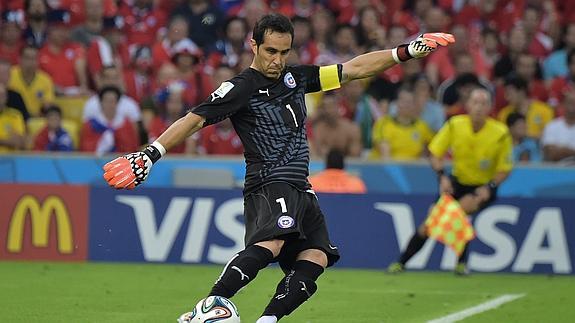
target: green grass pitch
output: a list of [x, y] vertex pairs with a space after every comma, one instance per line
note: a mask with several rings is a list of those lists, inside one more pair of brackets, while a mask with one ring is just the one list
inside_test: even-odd
[[[466, 318], [461, 322], [573, 322], [575, 315], [575, 277], [564, 276], [489, 274], [474, 274], [468, 277], [455, 277], [451, 272], [407, 272], [400, 275], [389, 275], [380, 271], [336, 269], [329, 269], [319, 280], [319, 290], [313, 297], [295, 312], [280, 322], [284, 323], [361, 322], [425, 322], [484, 303], [505, 294], [525, 294], [525, 296], [494, 309]], [[0, 322], [84, 323], [175, 322], [179, 315], [188, 310], [207, 293], [223, 266], [89, 263], [81, 264], [53, 263], [0, 262]], [[257, 279], [232, 299], [238, 307], [243, 322], [256, 322], [281, 277], [281, 271], [276, 268], [269, 268], [260, 272]]]

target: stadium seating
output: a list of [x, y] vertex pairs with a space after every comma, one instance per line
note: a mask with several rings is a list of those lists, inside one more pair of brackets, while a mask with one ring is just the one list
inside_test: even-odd
[[83, 111], [85, 103], [88, 99], [88, 97], [78, 96], [64, 97], [66, 96], [57, 97], [54, 103], [60, 107], [62, 111], [62, 115], [63, 119], [68, 119], [76, 122], [80, 125], [82, 123]]

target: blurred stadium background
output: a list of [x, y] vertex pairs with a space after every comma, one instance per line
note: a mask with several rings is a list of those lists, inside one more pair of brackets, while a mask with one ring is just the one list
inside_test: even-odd
[[[2, 0], [0, 34], [0, 257], [0, 322], [169, 322], [203, 296], [228, 258], [243, 247], [241, 187], [244, 173], [241, 142], [227, 121], [207, 128], [190, 138], [155, 166], [146, 184], [131, 193], [109, 190], [101, 177], [101, 166], [119, 153], [130, 152], [156, 139], [171, 123], [205, 98], [223, 81], [249, 66], [253, 57], [247, 45], [254, 22], [266, 12], [280, 12], [292, 18], [295, 28], [294, 48], [288, 60], [292, 64], [334, 64], [365, 52], [397, 46], [428, 30], [454, 33], [458, 43], [424, 58], [399, 65], [369, 80], [347, 83], [341, 90], [307, 96], [308, 128], [312, 155], [311, 173], [321, 172], [326, 153], [336, 147], [348, 157], [346, 170], [365, 181], [367, 194], [320, 194], [333, 239], [342, 250], [342, 262], [322, 278], [320, 292], [287, 322], [420, 322], [436, 319], [506, 297], [513, 299], [501, 306], [466, 318], [466, 322], [567, 322], [573, 317], [575, 238], [575, 168], [575, 0], [372, 0], [350, 1], [326, 0]], [[450, 273], [456, 256], [439, 244], [431, 243], [407, 265], [414, 271], [401, 276], [383, 275], [383, 269], [397, 257], [437, 193], [436, 176], [426, 162], [426, 143], [449, 117], [465, 112], [462, 105], [472, 86], [485, 86], [494, 96], [493, 117], [507, 123], [513, 137], [516, 168], [500, 190], [501, 200], [473, 218], [478, 237], [471, 245], [470, 278], [458, 279]], [[254, 321], [270, 295], [280, 272], [272, 269], [234, 299], [246, 321]]]

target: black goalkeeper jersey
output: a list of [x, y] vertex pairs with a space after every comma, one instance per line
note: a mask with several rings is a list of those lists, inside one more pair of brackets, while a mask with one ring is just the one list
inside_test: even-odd
[[232, 79], [223, 83], [201, 104], [190, 111], [207, 119], [204, 126], [219, 122], [229, 117], [244, 146], [246, 163], [246, 172], [244, 194], [248, 194], [269, 182], [286, 182], [302, 190], [310, 189], [310, 185], [307, 179], [309, 171], [309, 150], [306, 132], [306, 116], [305, 93], [323, 90], [320, 78], [320, 67], [308, 65], [304, 66], [287, 66], [279, 79], [270, 79], [252, 68], [248, 68]]

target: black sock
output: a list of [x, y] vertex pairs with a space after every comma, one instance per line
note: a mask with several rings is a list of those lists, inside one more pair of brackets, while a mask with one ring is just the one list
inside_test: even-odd
[[227, 263], [218, 279], [214, 285], [209, 295], [212, 296], [222, 296], [230, 299], [239, 290], [253, 280], [256, 276], [258, 271], [266, 267], [273, 260], [273, 255], [271, 251], [263, 247], [255, 245], [251, 245], [244, 250], [237, 254]]
[[467, 263], [468, 255], [468, 251], [469, 243], [466, 243], [464, 247], [463, 251], [459, 257], [458, 259], [458, 263], [462, 263], [465, 264]]
[[422, 237], [416, 232], [411, 239], [406, 250], [403, 253], [400, 258], [399, 262], [403, 265], [405, 265], [423, 246], [427, 240], [426, 236]]
[[278, 285], [274, 296], [264, 311], [263, 315], [272, 315], [277, 316], [278, 320], [284, 316], [288, 315], [313, 295], [317, 289], [316, 280], [322, 274], [324, 270], [322, 266], [306, 260], [298, 260], [294, 265], [294, 269], [281, 280]]

